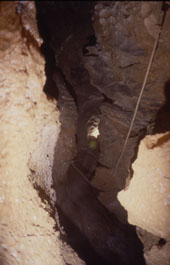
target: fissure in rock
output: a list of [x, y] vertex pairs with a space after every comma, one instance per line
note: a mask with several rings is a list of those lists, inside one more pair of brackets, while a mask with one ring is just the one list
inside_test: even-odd
[[[130, 138], [128, 148], [123, 159], [118, 173], [115, 179], [105, 182], [104, 175], [110, 175], [117, 160], [128, 129], [139, 90], [138, 84], [129, 79], [125, 82], [119, 76], [113, 76], [110, 66], [111, 63], [101, 41], [94, 30], [92, 20], [95, 2], [80, 3], [72, 1], [64, 3], [51, 1], [42, 3], [37, 2], [37, 14], [40, 32], [44, 40], [42, 51], [46, 59], [46, 69], [47, 79], [45, 91], [48, 95], [56, 98], [60, 114], [61, 130], [60, 137], [56, 147], [53, 174], [56, 192], [56, 205], [59, 215], [59, 221], [65, 232], [64, 238], [87, 264], [141, 265], [145, 263], [143, 256], [143, 247], [136, 233], [135, 228], [127, 223], [125, 210], [119, 206], [118, 212], [110, 213], [98, 198], [100, 191], [105, 190], [109, 194], [108, 186], [112, 185], [112, 202], [117, 203], [116, 195], [118, 191], [124, 188], [129, 166], [135, 155], [135, 150], [139, 141], [152, 126], [153, 117], [155, 113], [155, 106], [151, 106], [151, 114], [148, 118], [144, 118], [145, 114], [144, 104], [142, 105]], [[144, 55], [144, 51], [134, 43], [130, 44], [135, 47], [130, 50], [122, 45], [123, 52], [133, 52], [133, 59]], [[138, 65], [135, 60], [126, 65], [120, 66], [121, 71], [126, 72], [126, 67]], [[102, 184], [100, 180], [97, 185], [91, 184], [95, 177], [102, 175]], [[124, 104], [125, 97], [129, 99], [129, 105]], [[116, 3], [112, 3], [112, 8], [116, 7]], [[125, 38], [119, 31], [120, 38]]]

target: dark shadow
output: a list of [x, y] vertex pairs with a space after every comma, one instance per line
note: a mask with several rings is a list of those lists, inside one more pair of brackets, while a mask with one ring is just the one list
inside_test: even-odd
[[[70, 164], [65, 181], [61, 183], [56, 180], [55, 175], [56, 170], [54, 165], [53, 172], [53, 177], [56, 184], [57, 208], [61, 225], [63, 226], [66, 233], [66, 241], [86, 263], [88, 265], [94, 264], [109, 265], [113, 264], [116, 265], [146, 265], [143, 256], [143, 246], [136, 233], [135, 227], [128, 224], [124, 225], [118, 220], [114, 214], [111, 215], [103, 205], [98, 201], [96, 194], [99, 194], [90, 185], [72, 165]], [[82, 161], [82, 153], [81, 155], [81, 161], [85, 164], [81, 167], [81, 171], [85, 169], [84, 174], [89, 170], [88, 159], [86, 162]], [[76, 162], [79, 156], [77, 153]], [[89, 171], [88, 173], [88, 177], [90, 180]], [[85, 156], [86, 160], [87, 156]]]
[[164, 106], [160, 109], [157, 115], [155, 125], [153, 132], [153, 134], [160, 133], [164, 133], [168, 131], [170, 131], [170, 78], [165, 84], [164, 95], [165, 93], [165, 102]]
[[44, 87], [44, 91], [50, 99], [50, 97], [51, 97], [56, 99], [57, 101], [59, 94], [59, 92], [55, 82], [53, 79], [53, 74], [56, 66], [55, 61], [54, 53], [53, 52], [50, 48], [45, 45], [47, 44], [43, 44], [41, 48], [41, 51], [45, 58], [45, 66], [46, 82]]
[[43, 14], [45, 19], [46, 12], [40, 9], [41, 5], [43, 6], [43, 3], [40, 1], [38, 4], [36, 1], [37, 21], [38, 27], [41, 38], [42, 36], [43, 42], [43, 43], [41, 47], [41, 51], [45, 59], [45, 66], [46, 82], [44, 87], [44, 91], [50, 99], [50, 97], [57, 99], [58, 99], [58, 90], [55, 83], [53, 79], [53, 73], [56, 66], [55, 58], [54, 53], [50, 47], [51, 35], [49, 29], [48, 21], [42, 18]]
[[130, 168], [129, 166], [130, 174], [130, 179], [128, 180], [129, 182], [132, 178], [134, 173], [132, 166], [133, 163], [137, 158], [139, 147], [141, 140], [146, 136], [147, 132], [147, 128], [146, 127], [144, 128], [139, 132], [138, 133], [137, 141], [134, 149], [134, 154], [130, 161]]
[[[66, 235], [64, 239], [88, 265], [145, 265], [143, 254], [143, 247], [137, 236], [136, 231], [134, 226], [122, 224], [115, 216], [110, 214], [105, 207], [101, 204], [97, 198], [97, 194], [94, 190], [70, 164], [66, 177], [61, 184], [57, 177], [57, 171], [56, 164], [57, 159], [62, 163], [64, 163], [60, 157], [59, 150], [63, 145], [66, 138], [63, 138], [64, 132], [69, 130], [69, 124], [65, 124], [67, 118], [62, 121], [60, 134], [56, 144], [55, 155], [53, 167], [53, 177], [55, 185], [57, 201], [57, 210], [59, 214], [60, 223], [64, 228]], [[40, 33], [44, 40], [42, 48], [42, 52], [45, 56], [47, 81], [44, 90], [51, 97], [58, 99], [58, 91], [53, 81], [53, 72], [56, 66], [55, 56], [50, 47], [51, 43], [56, 47], [55, 54], [61, 49], [63, 41], [74, 32], [83, 32], [80, 38], [84, 38], [91, 15], [89, 10], [96, 3], [91, 1], [86, 2], [74, 1], [67, 2], [61, 1], [47, 1], [41, 2], [36, 1], [38, 24]], [[77, 61], [76, 67], [72, 66], [72, 70], [77, 69], [73, 74], [77, 76], [78, 87], [82, 87], [81, 80], [84, 83], [84, 78], [87, 74], [84, 70], [82, 80], [78, 79], [83, 70]], [[85, 52], [87, 47], [95, 44], [95, 37], [93, 36], [85, 42], [83, 47]], [[91, 164], [86, 164], [84, 175], [86, 176], [90, 169], [92, 175], [95, 170], [91, 170]], [[43, 197], [42, 191], [39, 189], [40, 196]], [[60, 119], [63, 113], [60, 112]], [[87, 86], [85, 86], [86, 91], [87, 93]], [[78, 37], [75, 41], [79, 41]], [[60, 148], [57, 148], [59, 144]]]
[[[146, 265], [146, 264], [142, 256], [143, 256], [141, 251], [139, 251], [143, 248], [141, 243], [138, 239], [134, 242], [135, 244], [134, 249], [139, 249], [138, 254], [138, 256], [135, 263], [128, 263], [128, 261], [124, 263], [121, 262], [117, 259], [116, 254], [109, 262], [106, 257], [106, 259], [103, 258], [100, 254], [96, 252], [93, 246], [92, 246], [87, 238], [75, 225], [62, 211], [58, 205], [58, 211], [60, 223], [64, 226], [64, 228], [66, 235], [62, 236], [61, 237], [63, 241], [67, 242], [76, 252], [80, 258], [84, 261], [85, 261], [86, 265], [96, 265], [94, 264], [101, 265], [124, 265], [129, 264], [129, 265], [133, 264], [138, 265]], [[126, 235], [128, 236], [130, 235], [132, 239], [136, 237], [137, 238], [138, 238], [136, 232], [135, 227], [130, 225], [128, 225], [126, 231]], [[121, 254], [125, 256], [129, 254], [127, 253], [123, 253]], [[121, 244], [118, 241], [117, 244]], [[135, 252], [134, 255], [135, 257]]]
[[77, 97], [76, 93], [75, 92], [75, 91], [72, 86], [68, 81], [64, 75], [62, 71], [59, 67], [57, 67], [53, 69], [53, 73], [55, 70], [57, 74], [59, 74], [64, 82], [68, 92], [69, 92], [70, 95], [73, 99], [77, 108], [78, 108]]
[[86, 265], [96, 265], [94, 264], [101, 265], [111, 265], [111, 262], [110, 264], [99, 255], [93, 248], [86, 237], [75, 225], [62, 211], [58, 205], [57, 207], [59, 216], [59, 220], [63, 227], [66, 234], [65, 236], [61, 236], [61, 239], [71, 246], [82, 260], [85, 261]]
[[161, 248], [167, 243], [166, 239], [162, 238], [161, 237], [157, 245], [160, 249]]

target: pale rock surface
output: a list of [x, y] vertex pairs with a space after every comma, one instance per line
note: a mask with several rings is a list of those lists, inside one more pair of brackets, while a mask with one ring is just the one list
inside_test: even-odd
[[[19, 6], [19, 1], [10, 2], [0, 2], [0, 162], [0, 265], [62, 265], [66, 264], [65, 260], [69, 259], [71, 264], [81, 264], [80, 260], [70, 248], [68, 252], [69, 257], [63, 257], [62, 243], [59, 238], [59, 232], [54, 229], [56, 225], [55, 221], [47, 210], [51, 208], [46, 200], [42, 201], [37, 191], [33, 186], [35, 183], [40, 186], [51, 196], [52, 172], [54, 149], [60, 129], [58, 113], [55, 100], [48, 100], [43, 91], [43, 87], [45, 82], [44, 65], [44, 58], [40, 55], [39, 46], [42, 42], [37, 31], [30, 25], [36, 25], [36, 21], [32, 21], [35, 17], [35, 9], [34, 2], [31, 3], [31, 11], [33, 15], [27, 16], [27, 20], [21, 20], [22, 13], [17, 15], [17, 7], [22, 12], [22, 6]], [[27, 7], [29, 10], [29, 4], [27, 0]], [[34, 177], [31, 176], [34, 170]]]
[[118, 193], [118, 198], [123, 207], [128, 211], [128, 219], [129, 223], [136, 225], [162, 238], [170, 239], [170, 132], [148, 136], [143, 139], [140, 144], [137, 158], [132, 167], [134, 171], [133, 177], [127, 190], [124, 190]]
[[144, 254], [147, 265], [169, 265], [170, 263], [170, 242], [167, 242], [163, 247], [155, 246], [152, 247], [151, 250], [148, 251]]

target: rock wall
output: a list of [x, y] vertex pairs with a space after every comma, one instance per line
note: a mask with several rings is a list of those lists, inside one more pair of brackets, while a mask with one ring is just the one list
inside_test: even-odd
[[[68, 167], [70, 161], [74, 156], [76, 147], [75, 136], [76, 132], [77, 110], [75, 103], [58, 79], [54, 81], [63, 94], [62, 111], [60, 117], [56, 105], [56, 101], [48, 98], [42, 90], [45, 83], [44, 60], [40, 52], [41, 39], [37, 30], [34, 2], [12, 1], [14, 2], [0, 2], [0, 148], [1, 152], [0, 179], [0, 264], [4, 265], [21, 264], [85, 264], [67, 244], [60, 241], [59, 234], [54, 217], [55, 194], [52, 185], [52, 169], [56, 168], [55, 173], [58, 179], [63, 177]], [[103, 204], [114, 213], [118, 208], [118, 215], [121, 219], [120, 207], [116, 199], [116, 193], [125, 186], [125, 180], [139, 140], [146, 133], [151, 134], [158, 109], [163, 105], [165, 98], [164, 92], [165, 84], [169, 78], [170, 61], [169, 56], [169, 45], [170, 33], [169, 28], [170, 16], [168, 8], [167, 10], [159, 44], [128, 146], [119, 168], [117, 175], [113, 179], [113, 170], [125, 139], [150, 56], [161, 15], [161, 2], [136, 2], [100, 1], [95, 4], [91, 24], [86, 22], [86, 9], [83, 9], [82, 20], [75, 16], [81, 9], [81, 2], [76, 6], [72, 3], [75, 20], [73, 24], [68, 20], [57, 25], [58, 29], [52, 24], [51, 32], [52, 40], [49, 44], [53, 49], [56, 62], [63, 72], [66, 80], [77, 94], [79, 98], [79, 104], [92, 95], [104, 99], [101, 108], [101, 120], [99, 128], [100, 134], [99, 140], [101, 149], [99, 164], [93, 184], [97, 187], [107, 190], [99, 196]], [[156, 244], [144, 253], [148, 265], [168, 265], [169, 259], [169, 232], [168, 228], [169, 208], [169, 132], [164, 135], [148, 136], [140, 145], [137, 159], [133, 166], [134, 176], [127, 191], [122, 191], [118, 196], [122, 204], [128, 211], [129, 222], [139, 226], [165, 240], [163, 245]], [[56, 17], [55, 3], [51, 1], [44, 5], [51, 5]], [[59, 159], [56, 157], [60, 153]]]
[[[158, 30], [158, 25], [163, 14], [161, 10], [162, 6], [162, 2], [132, 2], [100, 1], [95, 3], [89, 3], [82, 9], [80, 4], [73, 1], [69, 4], [50, 2], [52, 3], [37, 4], [43, 23], [45, 30], [48, 34], [47, 41], [49, 46], [52, 50], [55, 58], [57, 67], [61, 70], [65, 78], [72, 88], [77, 98], [79, 111], [92, 95], [97, 98], [103, 97], [103, 101], [100, 107], [101, 112], [99, 129], [100, 133], [99, 137], [101, 153], [99, 161], [100, 165], [97, 169], [96, 178], [93, 182], [100, 188], [107, 190], [111, 186], [113, 187], [111, 193], [103, 193], [101, 196], [102, 201], [109, 209], [114, 211], [113, 201], [115, 198], [115, 193], [124, 187], [130, 169], [131, 161], [135, 159], [135, 153], [139, 140], [147, 133], [152, 133], [154, 125], [155, 118], [159, 109], [164, 103], [165, 99], [164, 90], [165, 84], [169, 78], [169, 71], [170, 63], [168, 55], [169, 51], [169, 23], [170, 17], [169, 12], [166, 12], [166, 18], [162, 29], [160, 41], [157, 50], [136, 118], [128, 145], [116, 175], [113, 177], [113, 171], [124, 143], [129, 127], [140, 91], [151, 53], [155, 39], [155, 35]], [[44, 16], [49, 19], [47, 23], [43, 20]], [[58, 26], [58, 31], [54, 30]]]
[[[148, 78], [146, 85], [127, 147], [120, 163], [116, 174], [113, 173], [125, 140], [140, 91], [156, 36], [159, 24], [163, 15], [161, 2], [131, 2], [99, 1], [94, 8], [94, 14], [92, 20], [96, 38], [96, 43], [95, 47], [87, 46], [89, 51], [84, 58], [84, 64], [90, 75], [90, 81], [99, 91], [105, 95], [107, 99], [101, 107], [102, 116], [100, 126], [100, 141], [101, 153], [100, 160], [101, 166], [97, 168], [96, 175], [94, 182], [98, 187], [102, 187], [106, 192], [100, 195], [101, 200], [113, 213], [119, 206], [115, 199], [115, 192], [125, 187], [125, 180], [131, 173], [131, 162], [135, 160], [138, 143], [146, 134], [152, 134], [157, 113], [160, 107], [165, 103], [166, 83], [169, 79], [169, 74], [170, 62], [168, 53], [169, 49], [169, 39], [170, 33], [169, 29], [170, 15], [168, 8], [162, 29], [159, 43]], [[159, 121], [157, 124], [157, 130], [161, 128]], [[112, 186], [112, 191], [109, 192]]]
[[169, 211], [170, 203], [170, 143], [170, 133], [169, 133], [146, 136], [141, 142], [139, 147], [138, 156], [132, 166], [134, 173], [133, 177], [130, 183], [129, 188], [125, 191], [121, 191], [118, 196], [119, 200], [128, 211], [128, 218], [129, 222], [139, 226], [148, 231], [162, 238], [170, 239], [170, 209]]
[[[133, 177], [127, 190], [119, 192], [118, 197], [119, 200], [128, 213], [128, 219], [129, 223], [136, 225], [153, 234], [168, 241], [170, 240], [170, 132], [147, 136], [142, 140], [140, 144], [137, 158], [132, 166], [134, 173]], [[170, 259], [169, 248], [169, 241], [162, 247], [154, 246], [151, 250], [146, 252], [145, 255], [149, 265], [152, 264], [169, 264]]]
[[[99, 1], [92, 4], [90, 2], [81, 9], [81, 3], [72, 2], [66, 6], [64, 3], [46, 2], [41, 5], [37, 3], [42, 21], [43, 25], [48, 33], [47, 41], [50, 48], [52, 49], [56, 64], [62, 73], [76, 95], [78, 103], [78, 111], [82, 108], [83, 104], [87, 106], [88, 99], [90, 99], [91, 95], [95, 98], [103, 97], [100, 109], [101, 111], [99, 129], [100, 156], [98, 165], [95, 176], [92, 182], [93, 186], [106, 191], [101, 193], [99, 198], [102, 202], [111, 212], [116, 213], [121, 220], [126, 222], [126, 213], [121, 208], [116, 196], [118, 191], [124, 188], [126, 184], [126, 179], [129, 175], [129, 180], [133, 175], [133, 169], [131, 169], [131, 164], [136, 158], [139, 141], [147, 134], [152, 134], [154, 129], [164, 130], [160, 123], [156, 118], [159, 110], [165, 103], [166, 92], [168, 88], [166, 84], [169, 79], [170, 58], [169, 55], [169, 43], [170, 33], [169, 29], [170, 13], [167, 6], [162, 12], [162, 2], [141, 2], [127, 1], [123, 2], [115, 1]], [[126, 137], [150, 58], [156, 35], [159, 29], [159, 24], [164, 14], [165, 18], [161, 33], [159, 42], [151, 69], [129, 141], [116, 175], [112, 174]], [[169, 114], [162, 113], [165, 121]], [[66, 169], [62, 164], [63, 170], [63, 176]], [[67, 162], [71, 157], [67, 152], [68, 158]], [[44, 17], [49, 18], [44, 22]], [[55, 175], [59, 178], [60, 173]], [[154, 240], [159, 241], [159, 237]]]
[[[65, 246], [67, 250], [67, 256], [63, 258], [62, 251], [63, 247], [59, 239], [59, 233], [55, 228], [56, 224], [52, 215], [53, 209], [48, 202], [47, 198], [51, 196], [53, 202], [55, 202], [55, 196], [53, 196], [52, 183], [52, 172], [54, 148], [60, 131], [59, 114], [56, 108], [56, 100], [48, 100], [43, 91], [45, 80], [44, 66], [45, 62], [40, 52], [39, 46], [41, 45], [42, 41], [37, 30], [37, 24], [35, 16], [35, 7], [34, 2], [22, 1], [10, 1], [8, 2], [0, 2], [0, 151], [0, 234], [0, 264], [5, 265], [52, 264], [50, 265], [66, 264], [64, 260], [68, 259], [73, 263], [78, 264], [79, 260], [77, 256], [73, 255], [73, 251]], [[39, 193], [43, 190], [43, 194]]]

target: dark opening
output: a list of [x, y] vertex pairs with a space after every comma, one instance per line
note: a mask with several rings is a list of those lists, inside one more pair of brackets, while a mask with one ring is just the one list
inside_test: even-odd
[[164, 104], [159, 111], [157, 115], [154, 129], [153, 133], [163, 133], [169, 131], [170, 131], [170, 124], [169, 120], [170, 114], [170, 80], [168, 80], [165, 85], [164, 91], [165, 97], [165, 102]]
[[165, 239], [161, 238], [160, 239], [158, 243], [158, 245], [160, 248], [163, 247], [166, 243], [167, 241]]
[[[98, 147], [98, 140], [90, 138], [85, 144], [83, 138], [85, 133], [83, 120], [84, 116], [88, 115], [88, 119], [92, 116], [101, 114], [98, 106], [102, 101], [112, 105], [113, 101], [104, 96], [90, 81], [89, 74], [81, 58], [88, 55], [88, 48], [96, 45], [97, 41], [94, 32], [91, 19], [95, 2], [89, 1], [85, 2], [79, 1], [37, 1], [36, 3], [38, 24], [40, 33], [44, 41], [41, 50], [44, 55], [46, 62], [46, 68], [45, 68], [47, 79], [44, 89], [48, 96], [56, 98], [61, 109], [63, 100], [68, 100], [67, 95], [72, 98], [76, 105], [80, 121], [78, 123], [82, 122], [82, 126], [78, 127], [77, 132], [77, 154], [74, 163], [69, 165], [66, 181], [60, 185], [55, 178], [55, 174], [53, 174], [54, 181], [56, 185], [57, 206], [60, 222], [64, 228], [66, 235], [64, 238], [85, 262], [88, 265], [96, 264], [101, 265], [144, 265], [145, 263], [143, 256], [143, 247], [136, 233], [135, 227], [128, 224], [124, 224], [119, 221], [113, 213], [112, 216], [99, 201], [97, 197], [98, 191], [93, 188], [90, 183], [97, 165], [101, 165], [98, 158], [100, 151]], [[85, 115], [81, 116], [85, 108], [87, 106]]]

